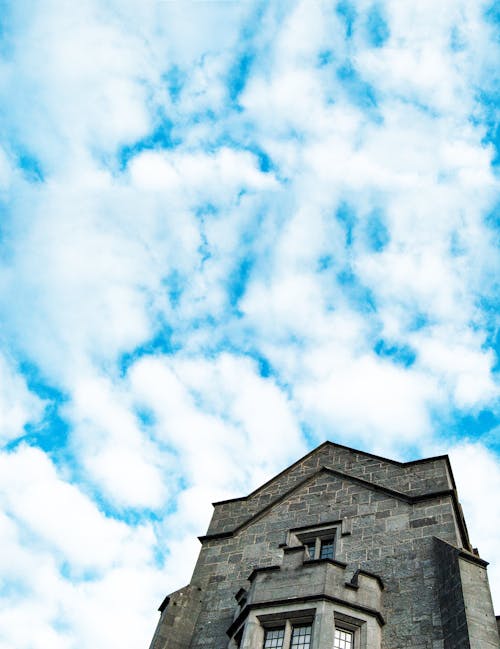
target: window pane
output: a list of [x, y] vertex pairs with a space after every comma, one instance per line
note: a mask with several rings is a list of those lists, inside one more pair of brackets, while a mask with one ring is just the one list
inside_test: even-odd
[[334, 559], [334, 539], [332, 538], [330, 539], [325, 539], [321, 541], [320, 559], [327, 558]]
[[306, 541], [304, 544], [306, 547], [308, 551], [310, 559], [314, 559], [315, 557], [315, 544], [316, 544], [315, 540], [311, 541]]
[[335, 630], [334, 645], [334, 649], [354, 649], [353, 634], [352, 632], [337, 628]]
[[273, 629], [265, 629], [265, 636], [264, 649], [281, 649], [283, 645], [284, 633], [284, 627]]
[[311, 625], [295, 625], [292, 630], [291, 649], [309, 649], [310, 645], [311, 637]]

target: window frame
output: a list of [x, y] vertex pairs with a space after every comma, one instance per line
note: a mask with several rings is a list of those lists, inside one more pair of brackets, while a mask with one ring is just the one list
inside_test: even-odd
[[[231, 633], [228, 649], [264, 649], [266, 640], [266, 632], [280, 627], [284, 629], [283, 643], [280, 649], [292, 649], [292, 627], [307, 625], [311, 627], [309, 642], [309, 649], [318, 649], [317, 642], [326, 642], [325, 649], [334, 649], [335, 629], [347, 631], [353, 634], [353, 645], [351, 649], [381, 649], [381, 625], [379, 620], [369, 612], [355, 611], [346, 603], [323, 601], [315, 601], [305, 608], [300, 608], [283, 602], [271, 606], [264, 602], [249, 613], [247, 617], [238, 624], [237, 631]], [[294, 649], [302, 649], [300, 645]]]
[[[288, 618], [281, 623], [276, 623], [268, 625], [264, 624], [262, 625], [264, 630], [263, 649], [292, 649], [295, 647], [303, 647], [303, 645], [298, 644], [294, 646], [293, 641], [294, 630], [298, 628], [308, 627], [310, 628], [309, 639], [309, 644], [307, 649], [311, 649], [312, 645], [313, 629], [313, 621], [299, 621]], [[283, 640], [280, 646], [267, 646], [266, 644], [268, 633], [279, 630], [283, 630]]]
[[[296, 537], [299, 543], [305, 546], [309, 560], [318, 560], [326, 558], [335, 560], [337, 553], [337, 546], [340, 535], [340, 525], [336, 525], [331, 525], [306, 529], [302, 531], [296, 530], [289, 531]], [[331, 542], [332, 548], [332, 557], [321, 557], [323, 545]], [[314, 543], [314, 556], [311, 556], [311, 548]]]
[[[279, 629], [284, 629], [283, 642], [279, 649], [292, 649], [293, 629], [301, 627], [310, 626], [309, 643], [308, 649], [312, 649], [313, 645], [315, 610], [308, 610], [292, 611], [283, 612], [282, 614], [258, 615], [257, 618], [264, 632], [262, 643], [262, 649], [266, 649], [266, 637], [268, 632]], [[296, 645], [300, 648], [304, 645]]]
[[[286, 624], [281, 625], [281, 624], [277, 626], [264, 627], [264, 634], [263, 649], [284, 649], [284, 645], [286, 637]], [[268, 638], [268, 634], [272, 633], [275, 631], [283, 631], [281, 638], [282, 641], [280, 645], [267, 644]]]
[[335, 636], [338, 631], [350, 634], [352, 641], [351, 646], [346, 649], [356, 649], [356, 631], [350, 629], [344, 628], [346, 627], [335, 623], [334, 632], [334, 644], [333, 649], [342, 649], [336, 645], [336, 640]]
[[[351, 649], [360, 649], [362, 645], [365, 648], [366, 638], [362, 641], [362, 630], [366, 625], [366, 621], [361, 619], [355, 618], [348, 615], [337, 610], [334, 610], [334, 634], [337, 629], [341, 631], [348, 632], [352, 634], [353, 641]], [[366, 636], [366, 629], [365, 634]]]
[[[319, 556], [316, 557], [320, 559], [327, 558], [334, 559], [336, 552], [336, 542], [335, 533], [332, 537], [319, 538], [319, 549], [316, 545], [316, 551], [315, 553], [317, 556], [319, 551]], [[331, 547], [331, 552], [332, 556], [323, 556], [324, 551], [326, 547]]]
[[[304, 649], [305, 644], [300, 642], [300, 638], [304, 636], [304, 635], [309, 636], [308, 644], [306, 649], [311, 649], [312, 641], [312, 636], [313, 622], [302, 622], [300, 623], [292, 624], [291, 626], [290, 649], [294, 649], [295, 648], [300, 649]], [[303, 634], [298, 633], [299, 642], [294, 643], [295, 629], [303, 629], [305, 628], [309, 629], [309, 633]]]

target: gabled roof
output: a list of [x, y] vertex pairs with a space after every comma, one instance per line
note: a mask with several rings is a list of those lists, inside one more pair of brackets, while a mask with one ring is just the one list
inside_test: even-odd
[[366, 457], [404, 468], [422, 464], [429, 463], [441, 460], [446, 463], [448, 471], [454, 490], [456, 486], [448, 454], [442, 455], [405, 462], [401, 462], [357, 449], [336, 443], [327, 440], [309, 452], [292, 464], [255, 489], [246, 496], [218, 501], [212, 503], [214, 507], [220, 505], [233, 502], [247, 501], [268, 487], [298, 466], [306, 460], [319, 453], [328, 447], [342, 449]]
[[[271, 510], [321, 474], [327, 474], [362, 486], [370, 490], [385, 494], [390, 497], [407, 503], [411, 505], [420, 502], [447, 496], [451, 497], [464, 548], [470, 548], [470, 543], [462, 512], [455, 489], [443, 489], [418, 495], [410, 495], [328, 467], [323, 466], [274, 499], [268, 504], [247, 518], [230, 531], [221, 532], [198, 537], [201, 542], [212, 540], [232, 537], [265, 515]], [[412, 463], [397, 463], [407, 465]]]

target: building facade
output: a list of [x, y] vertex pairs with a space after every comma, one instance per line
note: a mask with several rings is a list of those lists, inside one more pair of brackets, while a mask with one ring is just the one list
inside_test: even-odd
[[245, 497], [214, 503], [214, 514], [206, 536], [200, 537], [202, 547], [190, 584], [166, 597], [160, 608], [161, 615], [150, 649], [500, 649], [500, 643], [486, 571], [487, 564], [471, 546], [447, 455], [406, 463], [402, 463], [327, 442]]

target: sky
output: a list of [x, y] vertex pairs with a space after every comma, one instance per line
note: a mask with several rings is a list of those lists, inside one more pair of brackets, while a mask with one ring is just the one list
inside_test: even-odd
[[473, 543], [487, 561], [496, 612], [500, 613], [499, 239], [500, 227], [500, 13], [493, 3], [474, 0], [219, 1], [48, 0], [0, 2], [0, 638], [0, 649], [146, 649], [151, 639], [164, 595], [188, 583], [214, 501], [244, 495], [326, 439], [402, 461], [449, 453]]

